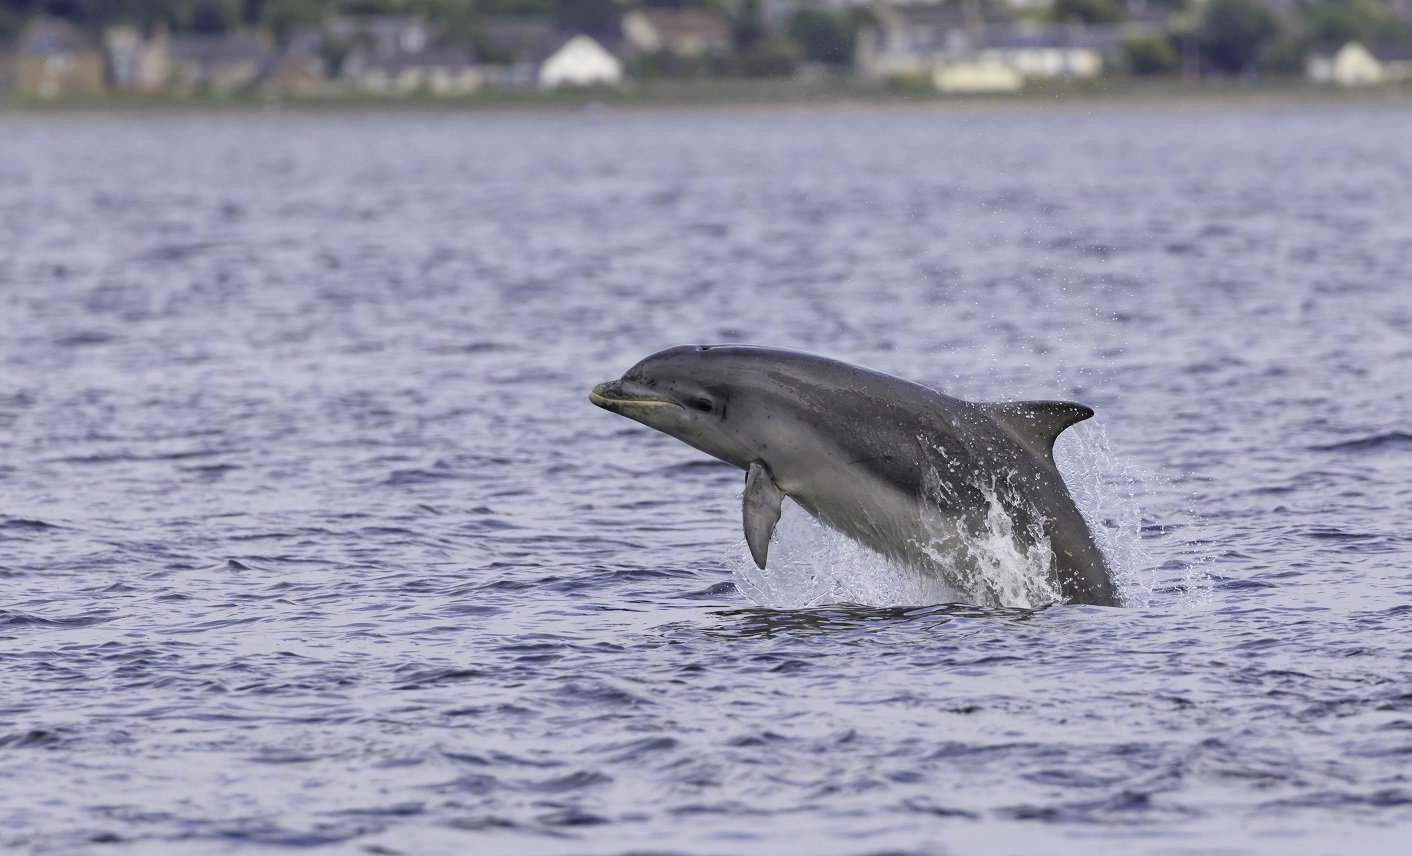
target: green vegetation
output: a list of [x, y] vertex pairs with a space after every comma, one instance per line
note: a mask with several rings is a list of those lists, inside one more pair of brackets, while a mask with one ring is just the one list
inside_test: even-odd
[[1276, 21], [1257, 0], [1209, 0], [1197, 30], [1198, 43], [1204, 58], [1215, 69], [1230, 74], [1240, 73], [1252, 69], [1263, 48], [1277, 33]]
[[39, 14], [65, 18], [90, 31], [121, 22], [146, 26], [160, 20], [179, 31], [224, 32], [235, 27], [267, 25], [276, 28], [317, 22], [329, 14], [422, 14], [438, 22], [472, 16], [507, 15], [551, 18], [566, 28], [590, 28], [616, 25], [623, 12], [623, 5], [613, 0], [0, 0], [0, 26], [13, 30], [26, 19]]
[[743, 70], [748, 77], [788, 77], [796, 72], [803, 57], [803, 51], [797, 42], [787, 38], [775, 36], [768, 36], [759, 40], [748, 49], [743, 58]]
[[732, 32], [734, 44], [737, 51], [743, 52], [749, 49], [764, 37], [766, 33], [761, 13], [759, 0], [742, 0], [732, 20]]
[[289, 32], [297, 28], [317, 25], [323, 19], [324, 11], [323, 4], [318, 0], [269, 0], [263, 4], [260, 21], [270, 28], [278, 39], [282, 41]]
[[854, 45], [860, 30], [873, 22], [872, 15], [865, 10], [853, 10], [846, 12], [835, 12], [809, 7], [805, 7], [796, 11], [789, 21], [789, 34], [801, 47], [804, 58], [810, 61], [834, 65], [846, 65], [852, 62]]
[[1054, 21], [1061, 23], [1096, 24], [1115, 23], [1124, 20], [1126, 16], [1123, 10], [1115, 0], [1055, 0], [1050, 14]]
[[1177, 69], [1179, 62], [1178, 54], [1169, 39], [1158, 37], [1148, 37], [1141, 36], [1124, 39], [1123, 48], [1130, 72], [1139, 76], [1147, 76], [1171, 73]]
[[1349, 41], [1368, 41], [1385, 39], [1389, 36], [1401, 36], [1406, 34], [1388, 32], [1399, 29], [1395, 20], [1386, 8], [1370, 0], [1314, 0], [1301, 6], [1310, 39], [1315, 42], [1328, 43], [1341, 43]]

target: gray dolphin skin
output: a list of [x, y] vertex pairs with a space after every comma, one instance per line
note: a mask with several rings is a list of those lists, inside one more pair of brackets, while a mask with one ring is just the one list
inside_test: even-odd
[[1094, 415], [1085, 405], [1062, 401], [979, 403], [953, 398], [916, 383], [838, 361], [791, 350], [740, 345], [677, 346], [646, 357], [617, 380], [597, 385], [589, 395], [591, 403], [663, 432], [747, 472], [743, 506], [745, 536], [756, 565], [765, 568], [771, 537], [786, 495], [826, 525], [896, 561], [952, 579], [977, 576], [975, 570], [957, 566], [946, 544], [961, 544], [984, 529], [995, 502], [1013, 523], [1013, 535], [1027, 550], [1047, 539], [1053, 554], [1051, 583], [1069, 603], [1117, 606], [1119, 602], [1106, 561], [1063, 482], [1052, 457], [1053, 441], [1065, 428]]

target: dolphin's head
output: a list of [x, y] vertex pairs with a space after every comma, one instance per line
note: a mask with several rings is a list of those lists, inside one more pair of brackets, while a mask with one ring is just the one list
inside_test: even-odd
[[749, 360], [739, 353], [742, 349], [726, 346], [695, 345], [674, 347], [651, 355], [627, 371], [620, 380], [598, 384], [588, 395], [593, 404], [659, 430], [719, 459], [744, 468], [760, 458], [756, 433], [743, 424], [751, 393]]

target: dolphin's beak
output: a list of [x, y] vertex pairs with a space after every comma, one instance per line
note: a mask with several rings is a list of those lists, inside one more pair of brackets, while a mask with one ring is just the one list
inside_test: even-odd
[[679, 407], [680, 405], [669, 399], [643, 392], [626, 389], [622, 381], [612, 381], [598, 384], [589, 392], [589, 400], [595, 405], [614, 412], [620, 412], [629, 408], [670, 406]]

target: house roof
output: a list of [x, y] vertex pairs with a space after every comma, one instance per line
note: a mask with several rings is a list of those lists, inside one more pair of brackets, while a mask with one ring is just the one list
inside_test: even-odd
[[644, 18], [664, 40], [699, 39], [717, 41], [729, 40], [732, 34], [729, 24], [720, 16], [704, 9], [643, 9], [636, 13]]
[[428, 29], [429, 25], [426, 19], [417, 15], [358, 15], [343, 17], [341, 21], [354, 28], [394, 37], [409, 30], [424, 31]]
[[323, 30], [317, 27], [301, 27], [291, 30], [284, 40], [281, 52], [285, 57], [307, 58], [317, 56], [324, 44], [325, 34]]
[[369, 55], [361, 62], [360, 73], [379, 71], [394, 75], [410, 69], [423, 69], [442, 68], [463, 69], [473, 65], [473, 56], [467, 51], [452, 49], [435, 49], [413, 54], [403, 54], [391, 56]]
[[1002, 3], [995, 0], [941, 0], [934, 3], [909, 3], [902, 5], [894, 3], [880, 3], [874, 11], [881, 26], [885, 29], [903, 28], [912, 30], [934, 28], [942, 29], [1008, 22], [1012, 19], [1010, 12]]
[[542, 63], [561, 51], [564, 47], [577, 38], [582, 37], [594, 43], [600, 48], [608, 50], [601, 42], [592, 36], [583, 33], [566, 31], [559, 31], [555, 36], [534, 58], [535, 62]]
[[370, 37], [378, 52], [386, 54], [417, 53], [424, 51], [437, 35], [429, 21], [420, 15], [350, 15], [337, 18], [327, 25], [328, 32], [337, 38], [348, 39], [361, 34]]
[[481, 34], [487, 46], [493, 51], [504, 54], [516, 59], [525, 59], [540, 55], [556, 41], [557, 31], [553, 23], [545, 19], [520, 17], [492, 17], [484, 20], [481, 26]]
[[1039, 26], [1027, 25], [1001, 25], [984, 28], [974, 47], [981, 49], [1008, 49], [1013, 50], [1028, 49], [1083, 48], [1101, 51], [1114, 50], [1121, 46], [1123, 38], [1121, 30], [1116, 27], [1078, 27], [1058, 25]]
[[1379, 43], [1366, 46], [1370, 53], [1381, 62], [1412, 62], [1412, 44], [1402, 43]]
[[1306, 54], [1306, 59], [1331, 61], [1345, 48], [1352, 46], [1361, 47], [1379, 62], [1412, 62], [1412, 45], [1396, 43], [1384, 43], [1366, 44], [1356, 41], [1345, 42], [1325, 42], [1314, 45]]
[[560, 30], [553, 22], [544, 19], [524, 17], [491, 17], [484, 20], [481, 25], [482, 41], [490, 51], [516, 61], [540, 61], [552, 54], [577, 35], [586, 35], [610, 53], [619, 54], [622, 43], [622, 35], [618, 27], [605, 27], [587, 28], [575, 31]]
[[169, 55], [174, 59], [208, 63], [233, 63], [265, 60], [271, 52], [266, 42], [259, 36], [248, 34], [236, 34], [223, 36], [205, 35], [179, 35], [171, 37]]
[[15, 47], [15, 54], [58, 54], [94, 50], [93, 45], [82, 33], [66, 21], [52, 18], [40, 18], [31, 22], [21, 33]]
[[1139, 4], [1130, 3], [1125, 6], [1125, 23], [1141, 25], [1166, 25], [1175, 17], [1183, 11], [1181, 7], [1151, 2]]

